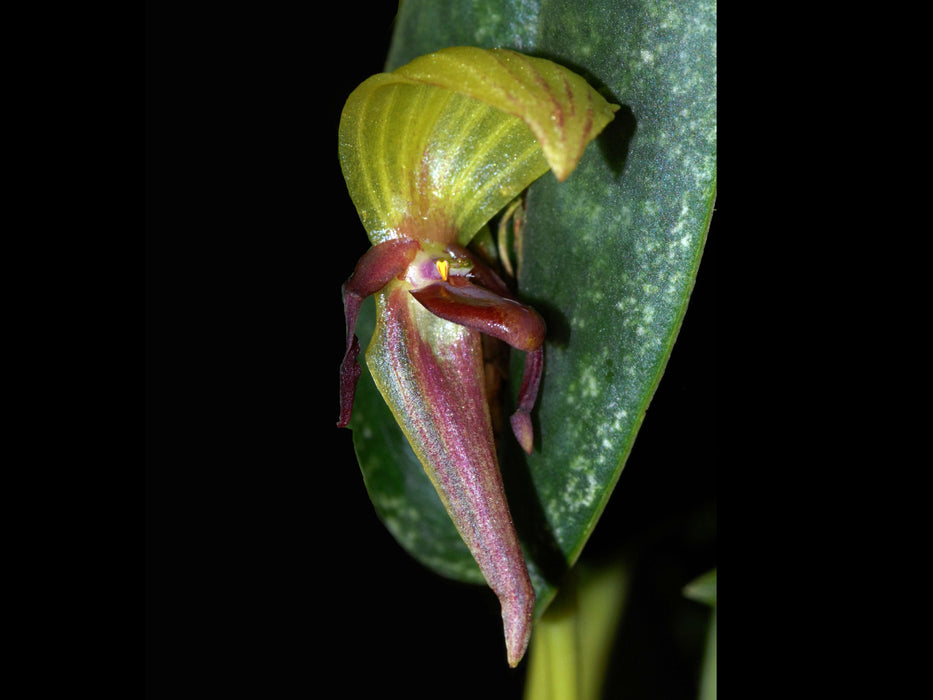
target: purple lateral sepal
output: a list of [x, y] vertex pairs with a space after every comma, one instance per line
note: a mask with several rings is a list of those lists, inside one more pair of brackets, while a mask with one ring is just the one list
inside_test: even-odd
[[515, 666], [523, 656], [531, 633], [535, 597], [504, 492], [485, 393], [485, 373], [480, 333], [470, 328], [447, 324], [441, 333], [431, 334], [443, 321], [433, 319], [401, 285], [380, 293], [377, 331], [366, 357], [375, 380], [438, 493], [446, 509], [488, 583], [500, 601], [509, 664]]
[[355, 389], [361, 370], [357, 358], [361, 347], [354, 331], [360, 307], [365, 297], [376, 293], [378, 325], [365, 357], [374, 380], [426, 472], [457, 529], [501, 604], [508, 662], [515, 667], [524, 656], [532, 630], [535, 595], [508, 506], [499, 469], [487, 397], [481, 334], [489, 335], [527, 353], [516, 413], [511, 418], [512, 430], [524, 450], [530, 453], [534, 442], [530, 414], [536, 399], [543, 366], [544, 321], [537, 312], [513, 299], [499, 276], [459, 246], [398, 238], [374, 246], [361, 259], [342, 289], [347, 328], [346, 349], [341, 368], [339, 427], [345, 427], [350, 420]]

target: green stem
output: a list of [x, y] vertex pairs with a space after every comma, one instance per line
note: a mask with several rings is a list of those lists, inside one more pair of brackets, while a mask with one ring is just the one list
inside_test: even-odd
[[627, 590], [627, 574], [620, 564], [602, 569], [575, 569], [553, 602], [535, 626], [531, 646], [528, 674], [525, 691], [525, 700], [597, 700], [601, 690], [610, 652], [623, 607]]
[[714, 607], [712, 611], [710, 620], [705, 654], [701, 673], [700, 690], [700, 700], [716, 700], [716, 637], [717, 633], [716, 626], [716, 608]]

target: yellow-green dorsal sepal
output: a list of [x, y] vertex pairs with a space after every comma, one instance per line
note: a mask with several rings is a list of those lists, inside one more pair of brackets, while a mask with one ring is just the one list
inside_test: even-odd
[[550, 167], [562, 181], [575, 167], [585, 147], [610, 122], [617, 107], [608, 103], [579, 76], [556, 63], [504, 50], [454, 47], [423, 56], [392, 72], [369, 77], [350, 95], [342, 113], [339, 131], [339, 158], [350, 195], [373, 244], [399, 237], [465, 243], [493, 216]]
[[620, 106], [609, 103], [579, 75], [556, 63], [505, 49], [486, 50], [474, 47], [451, 47], [417, 58], [395, 72], [416, 81], [456, 91], [522, 119], [532, 131], [539, 143], [549, 166], [559, 181], [564, 181], [577, 165], [587, 144], [594, 139], [613, 118]]

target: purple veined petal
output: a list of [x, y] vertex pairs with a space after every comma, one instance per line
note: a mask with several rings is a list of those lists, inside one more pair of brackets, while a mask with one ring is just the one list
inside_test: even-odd
[[441, 281], [411, 292], [412, 296], [427, 309], [441, 318], [479, 331], [503, 341], [514, 347], [527, 353], [520, 392], [518, 408], [510, 419], [514, 435], [525, 452], [530, 454], [533, 447], [533, 432], [530, 415], [536, 399], [543, 367], [543, 343], [546, 331], [544, 321], [536, 311], [512, 299], [506, 298], [488, 289], [468, 283], [455, 285], [448, 281]]
[[423, 306], [436, 315], [449, 321], [472, 328], [503, 341], [520, 350], [531, 352], [541, 347], [545, 337], [546, 329], [543, 319], [535, 310], [516, 301], [502, 296], [486, 288], [468, 283], [455, 285], [448, 281], [440, 281], [410, 292]]
[[351, 276], [342, 288], [347, 333], [345, 354], [340, 367], [340, 412], [337, 427], [346, 427], [352, 415], [352, 409], [357, 382], [362, 372], [357, 360], [360, 350], [359, 342], [355, 335], [355, 328], [360, 308], [364, 299], [380, 290], [394, 278], [405, 271], [420, 249], [419, 242], [408, 239], [394, 239], [371, 247], [359, 260]]

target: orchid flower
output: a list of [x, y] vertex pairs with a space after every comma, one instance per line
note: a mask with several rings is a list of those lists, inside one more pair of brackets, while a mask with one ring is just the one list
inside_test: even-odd
[[516, 409], [510, 420], [515, 437], [526, 452], [532, 453], [534, 440], [531, 416], [544, 366], [545, 323], [537, 312], [514, 297], [500, 277], [466, 247], [475, 234], [497, 213], [550, 168], [561, 182], [572, 172], [587, 146], [613, 117], [616, 109], [576, 74], [552, 62], [506, 50], [455, 47], [421, 57], [391, 73], [378, 74], [363, 82], [347, 99], [339, 127], [339, 159], [350, 194], [372, 244], [342, 288], [347, 327], [346, 352], [340, 369], [340, 428], [348, 425], [360, 369], [355, 324], [363, 299], [376, 295], [377, 326], [365, 357], [372, 376], [455, 525], [501, 605], [508, 664], [516, 666], [525, 653], [533, 625], [535, 595], [511, 517], [500, 474], [486, 391], [481, 333], [491, 336], [527, 354]]

